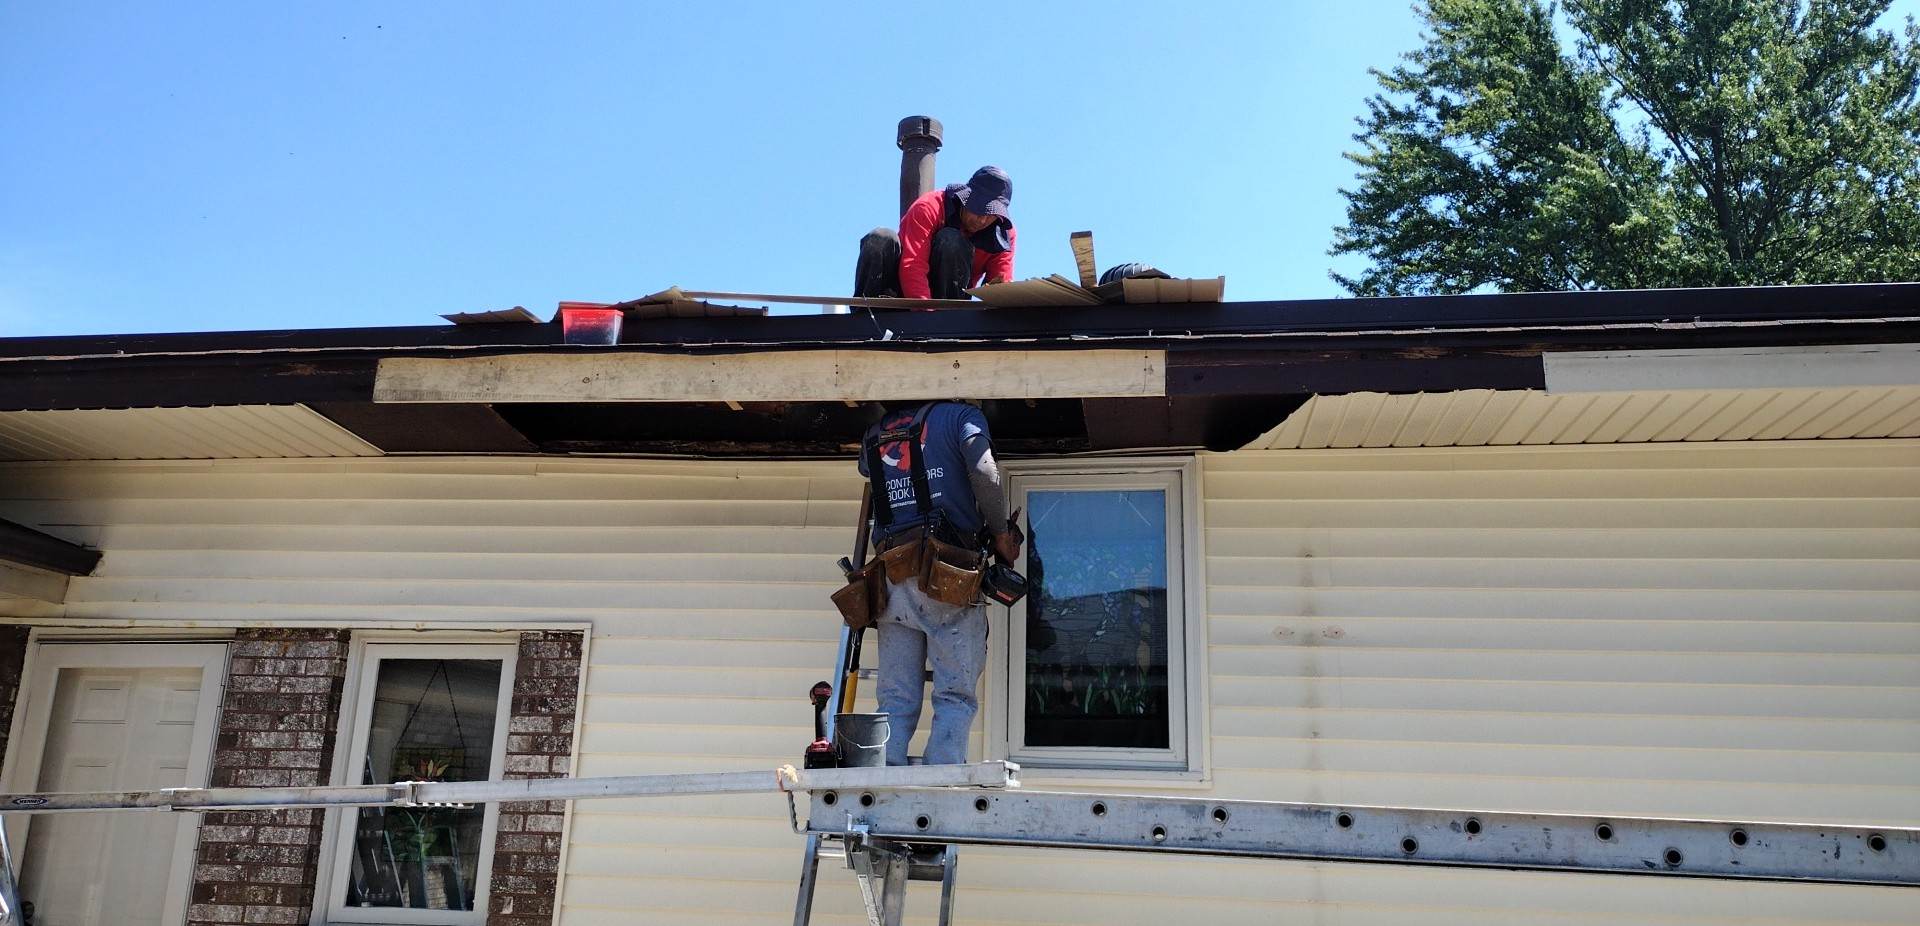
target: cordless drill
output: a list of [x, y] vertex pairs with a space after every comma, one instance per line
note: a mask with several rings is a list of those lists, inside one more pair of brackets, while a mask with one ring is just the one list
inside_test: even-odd
[[814, 710], [814, 727], [815, 737], [804, 752], [803, 767], [809, 769], [837, 767], [838, 758], [826, 736], [824, 725], [824, 715], [826, 707], [833, 694], [833, 687], [828, 681], [819, 681], [811, 688], [810, 695]]

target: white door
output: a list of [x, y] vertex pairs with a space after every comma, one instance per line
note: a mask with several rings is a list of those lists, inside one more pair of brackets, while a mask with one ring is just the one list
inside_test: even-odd
[[[134, 790], [204, 785], [226, 647], [217, 644], [111, 645], [47, 644], [34, 653], [21, 760], [11, 769], [11, 790], [56, 791]], [[46, 815], [32, 818], [19, 844], [21, 897], [35, 906], [35, 926], [172, 926], [182, 921], [199, 815], [158, 812], [117, 812]]]

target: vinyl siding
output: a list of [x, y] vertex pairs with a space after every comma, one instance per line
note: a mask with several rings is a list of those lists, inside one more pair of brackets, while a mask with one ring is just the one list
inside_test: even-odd
[[283, 458], [378, 456], [382, 451], [304, 405], [278, 406], [239, 406], [19, 411], [0, 412], [0, 460], [173, 459]]
[[[1211, 783], [1172, 793], [1240, 798], [1920, 825], [1920, 443], [1913, 440], [1646, 447], [1268, 451], [1203, 458]], [[107, 550], [98, 575], [73, 581], [64, 614], [93, 621], [592, 623], [578, 774], [766, 768], [790, 760], [806, 738], [805, 688], [828, 673], [836, 625], [823, 603], [855, 513], [859, 485], [844, 465], [385, 459], [356, 461], [0, 466], [0, 514]], [[964, 853], [959, 911], [965, 923], [1254, 923], [1911, 923], [1914, 897], [1906, 890], [977, 849]], [[570, 828], [562, 924], [786, 922], [800, 854], [776, 797], [580, 802]], [[826, 863], [816, 906], [818, 923], [861, 923], [850, 875]], [[0, 599], [0, 614], [43, 616], [56, 608]]]

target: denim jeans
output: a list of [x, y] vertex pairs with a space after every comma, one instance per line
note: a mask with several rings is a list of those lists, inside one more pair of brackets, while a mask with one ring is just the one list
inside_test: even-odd
[[930, 662], [933, 676], [933, 719], [924, 757], [925, 764], [959, 764], [967, 761], [968, 735], [978, 707], [977, 684], [985, 662], [988, 624], [985, 605], [955, 606], [932, 600], [919, 590], [916, 579], [890, 585], [889, 603], [877, 625], [879, 652], [877, 697], [879, 709], [889, 715], [890, 736], [885, 748], [887, 765], [908, 765], [908, 746], [915, 732], [921, 711], [926, 667]]
[[[928, 278], [930, 297], [938, 299], [967, 299], [966, 288], [971, 281], [975, 248], [958, 228], [944, 227], [934, 233], [928, 249]], [[876, 228], [861, 239], [856, 271], [855, 297], [898, 297], [902, 292], [899, 276], [902, 246], [896, 231], [886, 228]]]

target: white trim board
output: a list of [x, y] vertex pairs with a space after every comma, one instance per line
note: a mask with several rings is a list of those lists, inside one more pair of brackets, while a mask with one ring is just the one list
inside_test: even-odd
[[1830, 388], [1920, 385], [1920, 344], [1878, 344], [1813, 346], [1543, 353], [1545, 387], [1548, 394], [1661, 390]]
[[945, 398], [1066, 398], [1160, 396], [1165, 394], [1164, 350], [1107, 350], [922, 352], [871, 350], [820, 350], [711, 355], [620, 353], [526, 354], [449, 358], [388, 357], [379, 362], [374, 391], [374, 402], [647, 402], [862, 401]]

